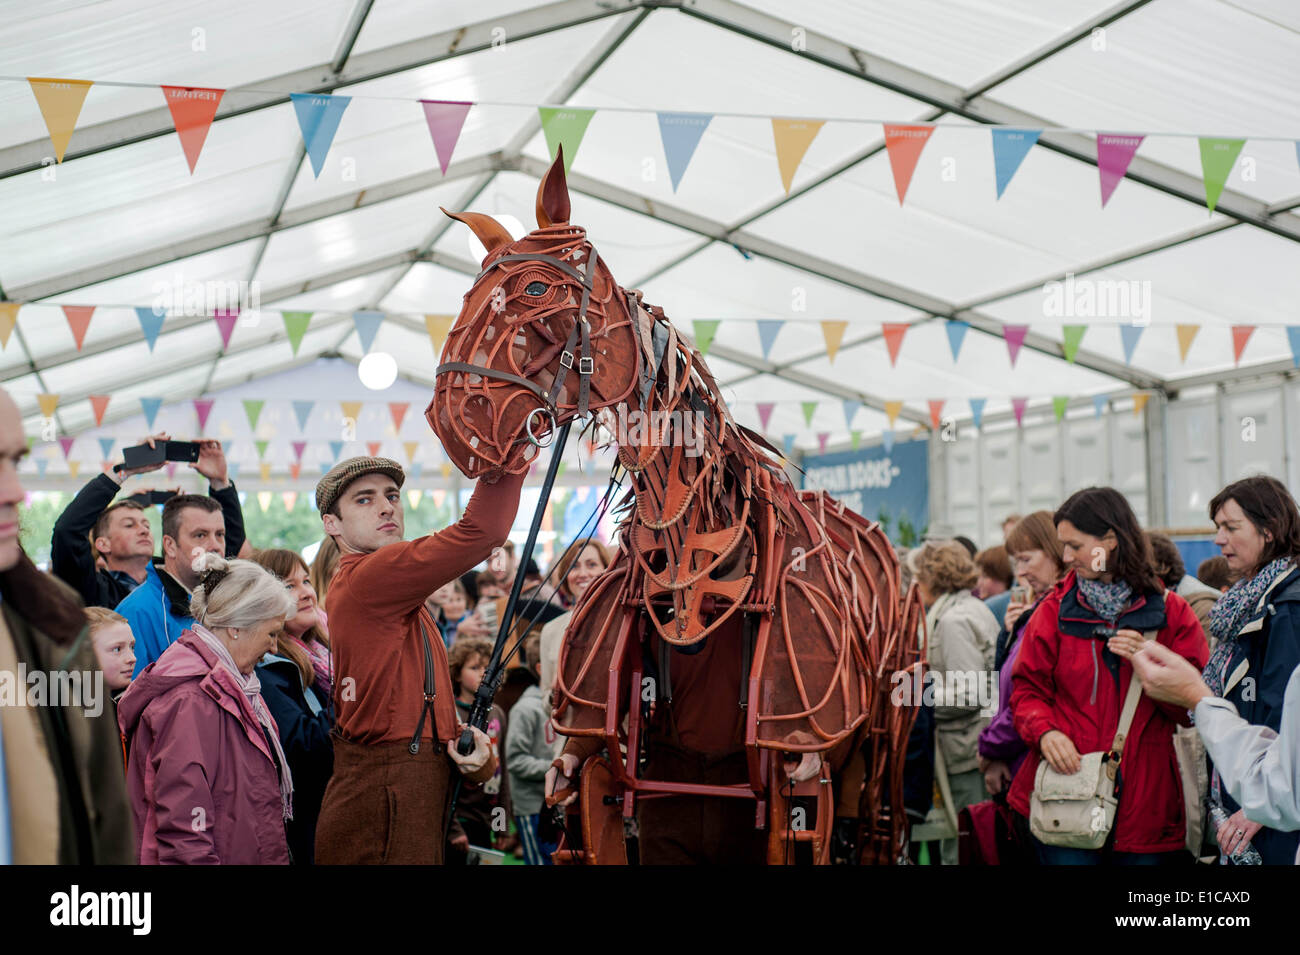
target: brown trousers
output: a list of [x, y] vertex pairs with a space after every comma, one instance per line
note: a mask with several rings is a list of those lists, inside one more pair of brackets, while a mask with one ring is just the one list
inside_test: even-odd
[[334, 734], [334, 773], [325, 791], [316, 833], [316, 863], [324, 865], [442, 865], [444, 860], [444, 817], [453, 767], [444, 745], [425, 739], [417, 755], [410, 754], [407, 742], [394, 742], [368, 745], [347, 741]]
[[[646, 865], [706, 865], [729, 864], [762, 865], [766, 860], [767, 829], [755, 829], [756, 804], [754, 800], [726, 797], [671, 796], [638, 800], [638, 822], [640, 862]], [[714, 784], [734, 784], [749, 779], [745, 752], [712, 758], [655, 741], [647, 745], [646, 778], [682, 782]]]

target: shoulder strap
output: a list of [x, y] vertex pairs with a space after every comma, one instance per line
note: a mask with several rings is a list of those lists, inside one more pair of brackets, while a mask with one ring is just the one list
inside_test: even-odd
[[[1123, 748], [1133, 720], [1141, 692], [1141, 681], [1135, 669], [1133, 669], [1129, 686], [1125, 699], [1115, 737], [1111, 749], [1110, 760], [1111, 764], [1118, 764], [1122, 758]], [[1154, 640], [1159, 632], [1155, 630], [1150, 630], [1143, 633], [1143, 640]]]
[[[420, 746], [422, 733], [426, 719], [433, 714], [436, 695], [435, 678], [431, 648], [427, 631], [422, 620], [417, 618], [424, 644], [424, 692], [422, 708], [411, 742], [408, 747], [411, 754], [418, 754]], [[434, 716], [434, 723], [436, 728], [436, 716]]]

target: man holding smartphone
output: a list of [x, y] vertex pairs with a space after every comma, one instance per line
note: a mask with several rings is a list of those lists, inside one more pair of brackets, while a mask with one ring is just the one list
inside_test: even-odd
[[[128, 499], [113, 502], [127, 477], [164, 468], [165, 458], [152, 463], [97, 475], [79, 492], [55, 524], [52, 537], [51, 572], [75, 589], [86, 606], [114, 608], [153, 573], [154, 539], [144, 506]], [[226, 461], [219, 440], [198, 441], [198, 460], [188, 466], [210, 480], [209, 495], [219, 503], [224, 519], [228, 557], [236, 554], [244, 539], [242, 511], [232, 482], [228, 481]], [[170, 438], [166, 432], [143, 439], [141, 444], [150, 448]], [[107, 569], [96, 569], [96, 557], [103, 557]]]

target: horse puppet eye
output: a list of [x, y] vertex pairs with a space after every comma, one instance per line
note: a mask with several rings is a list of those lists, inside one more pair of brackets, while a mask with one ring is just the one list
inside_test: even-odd
[[526, 286], [525, 291], [526, 294], [534, 297], [543, 295], [547, 290], [547, 285], [539, 281], [532, 281]]

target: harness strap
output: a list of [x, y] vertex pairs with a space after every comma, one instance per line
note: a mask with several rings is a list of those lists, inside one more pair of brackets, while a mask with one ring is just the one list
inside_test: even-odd
[[[424, 645], [424, 696], [423, 705], [409, 749], [412, 754], [418, 754], [420, 748], [422, 732], [426, 721], [426, 717], [433, 717], [434, 701], [436, 696], [435, 677], [431, 647], [426, 629], [422, 620], [418, 620]], [[435, 737], [436, 735], [436, 717], [434, 717], [435, 723]]]
[[538, 396], [550, 409], [554, 409], [553, 402], [548, 394], [532, 381], [517, 375], [487, 367], [465, 362], [447, 362], [436, 367], [435, 376], [448, 372], [466, 372], [507, 381], [525, 387]]

